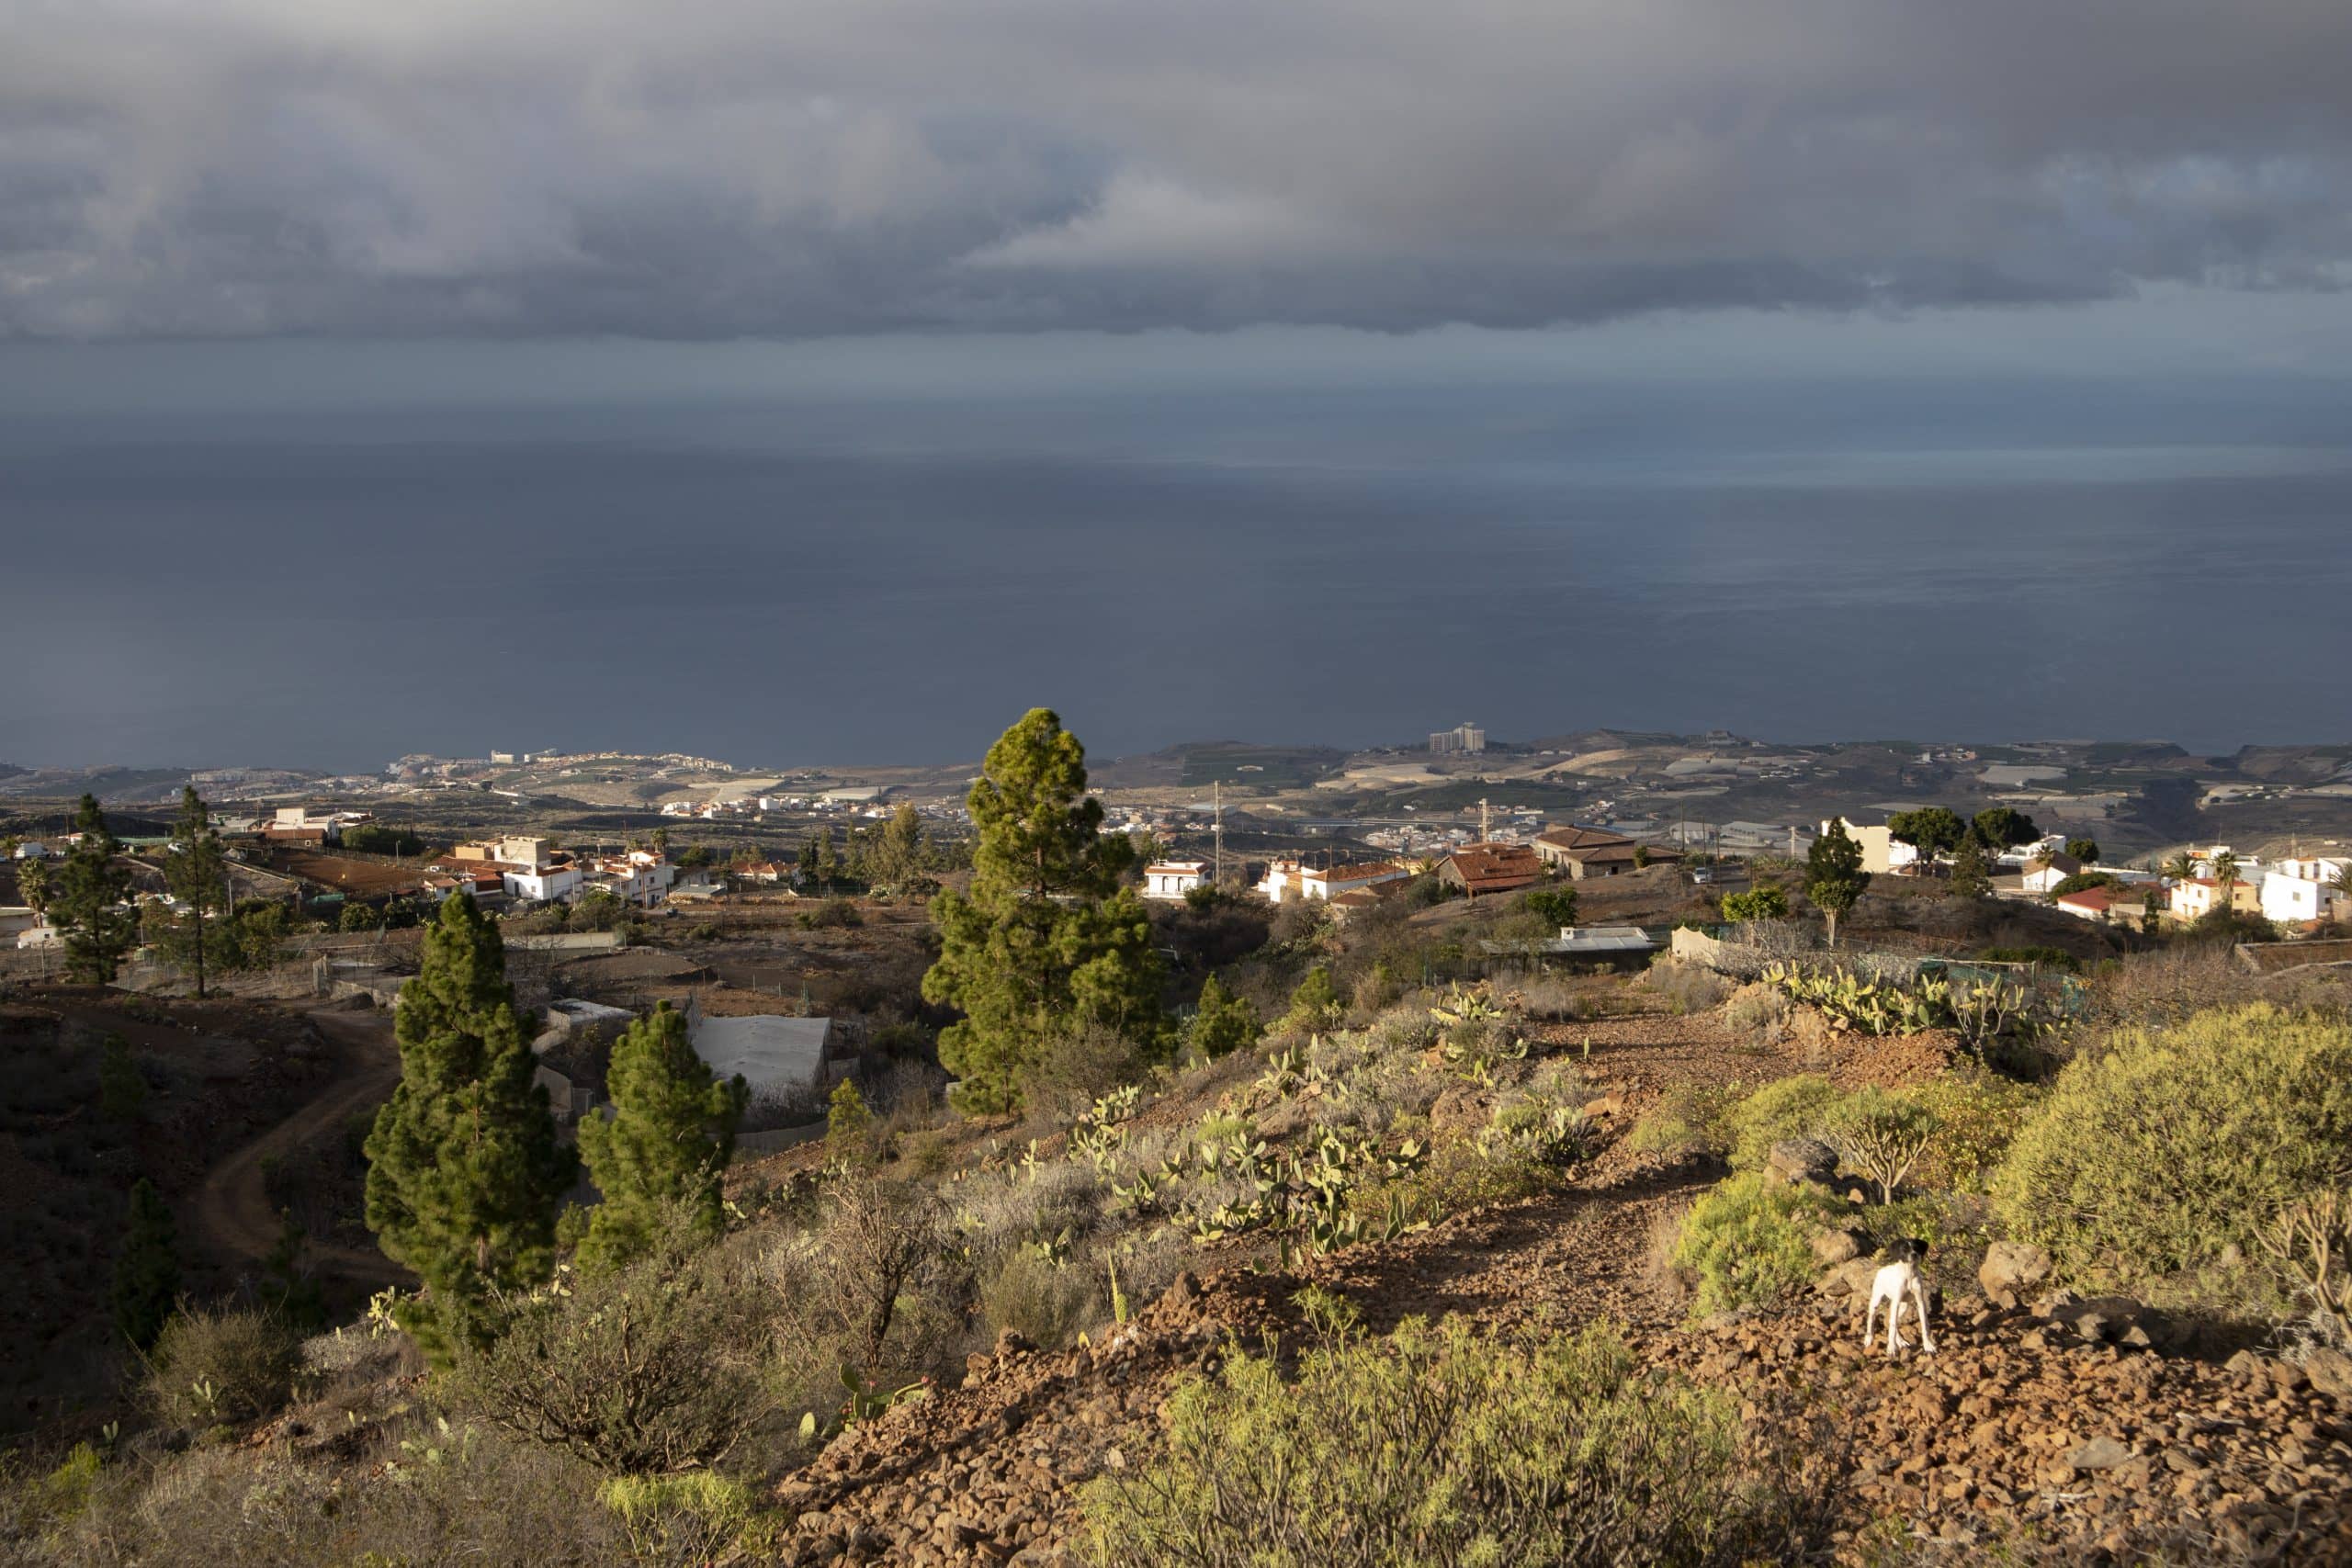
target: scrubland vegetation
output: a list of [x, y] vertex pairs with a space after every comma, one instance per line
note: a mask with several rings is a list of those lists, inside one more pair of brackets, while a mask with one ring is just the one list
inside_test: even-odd
[[[370, 1226], [428, 1288], [383, 1295], [365, 1320], [307, 1335], [287, 1292], [213, 1304], [175, 1298], [156, 1256], [118, 1292], [139, 1373], [126, 1419], [9, 1460], [0, 1540], [34, 1563], [757, 1562], [799, 1551], [792, 1478], [865, 1436], [908, 1427], [992, 1358], [1060, 1353], [1071, 1383], [1139, 1341], [1141, 1314], [1214, 1275], [1267, 1282], [1266, 1333], [1189, 1350], [1151, 1421], [1129, 1426], [1072, 1506], [1071, 1549], [1106, 1564], [1739, 1562], [1818, 1559], [1855, 1519], [1835, 1402], [1730, 1390], [1658, 1355], [1656, 1337], [1746, 1318], [1803, 1325], [1827, 1281], [1900, 1239], [1929, 1241], [1928, 1274], [1948, 1302], [1970, 1292], [1991, 1243], [2044, 1248], [2039, 1288], [2132, 1293], [2320, 1368], [2346, 1350], [2352, 1029], [2334, 982], [2254, 980], [2211, 950], [2162, 950], [2074, 973], [2052, 962], [1972, 976], [1873, 959], [1849, 901], [1840, 953], [1775, 942], [1762, 915], [1752, 976], [1664, 960], [1642, 976], [1478, 975], [1477, 943], [1556, 922], [1557, 904], [1522, 902], [1423, 924], [1415, 891], [1334, 924], [1327, 908], [1249, 909], [1216, 893], [1158, 918], [1141, 909], [1090, 808], [1081, 754], [1049, 715], [1031, 714], [989, 754], [973, 886], [941, 902], [941, 955], [927, 991], [956, 1017], [940, 1047], [959, 1079], [952, 1105], [923, 1073], [842, 1083], [806, 1156], [729, 1170], [742, 1094], [699, 1066], [673, 1015], [656, 1012], [613, 1049], [615, 1114], [580, 1140], [600, 1201], [558, 1215], [572, 1170], [529, 1083], [495, 942], [460, 899], [439, 915], [401, 1031], [404, 1084], [368, 1139]], [[1395, 1314], [1378, 1332], [1342, 1284], [1351, 1266], [1510, 1205], [1555, 1217], [1619, 1201], [1644, 1180], [1673, 1184], [1652, 1261], [1680, 1323]], [[1702, 1073], [1662, 1053], [1624, 1075], [1590, 1036], [1664, 1023], [1705, 1044]], [[832, 1558], [879, 1560], [846, 1526]]]

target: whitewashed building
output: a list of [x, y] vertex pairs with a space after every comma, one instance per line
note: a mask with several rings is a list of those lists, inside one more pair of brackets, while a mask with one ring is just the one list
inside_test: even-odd
[[1198, 860], [1154, 863], [1144, 867], [1143, 897], [1166, 901], [1181, 901], [1194, 888], [1206, 885], [1206, 863]]

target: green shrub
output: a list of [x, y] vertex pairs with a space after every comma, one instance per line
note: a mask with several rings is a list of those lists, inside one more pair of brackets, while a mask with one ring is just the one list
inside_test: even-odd
[[1693, 1313], [1700, 1317], [1740, 1307], [1775, 1308], [1793, 1300], [1812, 1284], [1819, 1270], [1811, 1247], [1812, 1233], [1845, 1212], [1839, 1201], [1809, 1187], [1773, 1185], [1759, 1174], [1748, 1173], [1732, 1176], [1702, 1197], [1683, 1221], [1671, 1255], [1674, 1265], [1692, 1276], [1695, 1291]]
[[1937, 1116], [1941, 1128], [1914, 1174], [1921, 1187], [1980, 1196], [1988, 1194], [1993, 1177], [2027, 1117], [2042, 1099], [2043, 1090], [1990, 1072], [1972, 1069], [1943, 1074], [1910, 1091], [1912, 1098]]
[[874, 1121], [874, 1117], [854, 1078], [845, 1078], [831, 1091], [828, 1103], [826, 1142], [830, 1146], [840, 1151], [863, 1143]]
[[1232, 994], [1214, 974], [1204, 981], [1185, 1040], [1194, 1054], [1207, 1060], [1215, 1060], [1256, 1043], [1261, 1032], [1258, 1013], [1248, 998]]
[[597, 1499], [628, 1532], [636, 1560], [644, 1563], [701, 1563], [747, 1553], [768, 1554], [776, 1544], [786, 1518], [776, 1511], [761, 1509], [750, 1487], [707, 1471], [654, 1477], [623, 1476], [607, 1478], [597, 1487]]
[[1108, 1473], [1083, 1493], [1091, 1556], [1097, 1563], [1267, 1568], [1375, 1565], [1655, 1562], [1722, 1565], [1804, 1556], [1809, 1511], [1769, 1466], [1751, 1466], [1735, 1400], [1669, 1376], [1645, 1377], [1623, 1345], [1600, 1327], [1521, 1348], [1453, 1318], [1434, 1328], [1408, 1319], [1388, 1342], [1332, 1338], [1301, 1358], [1294, 1387], [1272, 1359], [1238, 1356], [1217, 1375], [1181, 1382], [1168, 1404], [1166, 1455], [1143, 1469]]
[[1747, 891], [1722, 896], [1720, 906], [1724, 920], [1736, 923], [1788, 918], [1790, 908], [1785, 891], [1776, 885], [1760, 884]]
[[2126, 1031], [2113, 1037], [2105, 1055], [2071, 1063], [2017, 1136], [1994, 1186], [1997, 1212], [2014, 1235], [2046, 1247], [2066, 1274], [2123, 1284], [2209, 1269], [2235, 1284], [2252, 1278], [2239, 1253], [2251, 1253], [2259, 1229], [2288, 1204], [2352, 1169], [2352, 1028], [2342, 1021], [2258, 1004], [2235, 1010], [2202, 1012], [2167, 1032]]
[[1568, 927], [1577, 924], [1577, 895], [1573, 888], [1562, 886], [1533, 888], [1522, 895], [1520, 902], [1523, 910], [1536, 917], [1549, 927]]
[[1909, 1094], [1870, 1086], [1847, 1096], [1827, 1117], [1821, 1135], [1837, 1152], [1843, 1167], [1878, 1186], [1881, 1203], [1892, 1201], [1896, 1189], [1905, 1183], [1939, 1135], [1941, 1122], [1936, 1113]]
[[1327, 966], [1318, 964], [1309, 969], [1292, 995], [1286, 1014], [1273, 1028], [1276, 1034], [1317, 1032], [1335, 1028], [1345, 1015], [1345, 1005]]
[[1657, 1105], [1637, 1122], [1626, 1138], [1628, 1146], [1636, 1151], [1672, 1155], [1704, 1154], [1721, 1156], [1728, 1154], [1734, 1142], [1730, 1115], [1739, 1102], [1739, 1085], [1678, 1084], [1668, 1089]]
[[1759, 1170], [1765, 1166], [1774, 1144], [1782, 1140], [1817, 1137], [1844, 1096], [1827, 1078], [1817, 1075], [1798, 1075], [1767, 1083], [1731, 1110], [1727, 1119], [1732, 1137], [1730, 1162], [1736, 1170]]
[[289, 1395], [299, 1356], [299, 1337], [290, 1326], [274, 1313], [197, 1308], [183, 1311], [164, 1325], [149, 1359], [145, 1388], [149, 1402], [164, 1419], [182, 1427], [205, 1427], [254, 1420], [277, 1410]]

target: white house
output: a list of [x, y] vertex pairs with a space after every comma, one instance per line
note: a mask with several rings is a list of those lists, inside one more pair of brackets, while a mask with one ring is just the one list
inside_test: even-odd
[[1277, 905], [1290, 899], [1329, 900], [1336, 893], [1354, 891], [1410, 876], [1409, 869], [1393, 863], [1379, 863], [1312, 869], [1296, 861], [1274, 860], [1255, 890]]
[[1182, 900], [1191, 890], [1206, 884], [1206, 863], [1199, 861], [1158, 863], [1145, 867], [1143, 896], [1148, 898], [1170, 901]]
[[2046, 851], [2029, 861], [2021, 879], [2021, 886], [2026, 894], [2049, 895], [2062, 881], [2084, 872], [2083, 862], [2060, 851]]
[[2344, 894], [2334, 885], [2335, 871], [2324, 862], [2287, 861], [2279, 863], [2284, 869], [2268, 870], [2261, 877], [2258, 891], [2260, 911], [2267, 919], [2299, 924], [2330, 918], [2344, 902]]
[[537, 902], [545, 902], [570, 898], [582, 890], [584, 879], [581, 869], [574, 863], [534, 866], [509, 865], [501, 867], [502, 880], [507, 893], [513, 897]]

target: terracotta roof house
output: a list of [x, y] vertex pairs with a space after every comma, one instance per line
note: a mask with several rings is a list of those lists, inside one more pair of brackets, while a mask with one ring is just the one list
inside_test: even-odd
[[2101, 885], [2058, 896], [2054, 901], [2056, 907], [2068, 914], [2098, 923], [2138, 925], [2145, 919], [2147, 892], [2142, 889]]
[[1549, 875], [1544, 863], [1531, 846], [1488, 842], [1467, 845], [1453, 852], [1441, 863], [1437, 873], [1445, 883], [1461, 888], [1472, 897], [1514, 891], [1544, 883]]
[[1548, 829], [1535, 839], [1532, 851], [1546, 864], [1566, 870], [1572, 879], [1621, 874], [1635, 869], [1637, 854], [1647, 863], [1679, 861], [1679, 851], [1653, 845], [1645, 852], [1632, 838], [1606, 829], [1570, 825]]

